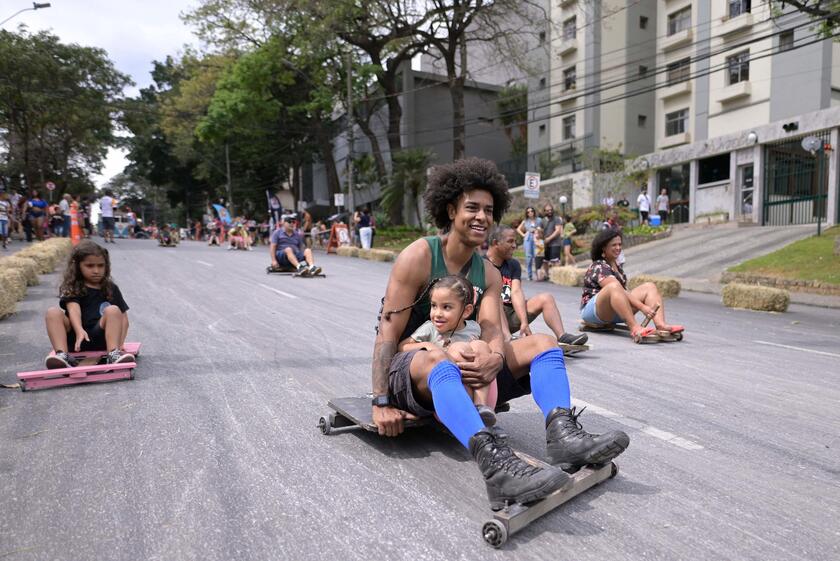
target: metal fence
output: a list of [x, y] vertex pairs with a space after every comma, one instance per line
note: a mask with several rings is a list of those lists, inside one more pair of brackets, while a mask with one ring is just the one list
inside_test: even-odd
[[[777, 142], [766, 146], [764, 193], [762, 225], [786, 225], [814, 223], [825, 219], [828, 184], [828, 160], [822, 151], [813, 154], [801, 147], [802, 137]], [[808, 136], [814, 136], [826, 143], [830, 141], [830, 131], [823, 131]]]

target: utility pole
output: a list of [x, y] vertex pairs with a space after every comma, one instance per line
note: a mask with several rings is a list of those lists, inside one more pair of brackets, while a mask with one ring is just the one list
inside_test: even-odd
[[225, 147], [226, 167], [227, 181], [226, 188], [227, 190], [228, 216], [234, 216], [234, 206], [232, 198], [231, 176], [230, 169], [229, 150], [229, 146], [226, 142]]
[[[347, 53], [347, 111], [348, 133], [348, 163], [347, 167], [348, 171], [348, 205], [349, 213], [355, 212], [354, 187], [354, 129], [353, 110], [352, 87], [352, 50]], [[353, 217], [350, 215], [348, 221]]]

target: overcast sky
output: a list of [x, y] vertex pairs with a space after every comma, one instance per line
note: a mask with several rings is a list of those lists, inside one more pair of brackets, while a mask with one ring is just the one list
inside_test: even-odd
[[[7, 30], [16, 29], [19, 24], [26, 24], [30, 31], [50, 30], [64, 42], [104, 48], [118, 70], [130, 76], [137, 85], [127, 90], [128, 95], [135, 95], [138, 87], [147, 86], [151, 81], [150, 73], [152, 60], [162, 60], [166, 55], [181, 52], [185, 43], [198, 44], [190, 29], [181, 20], [179, 15], [198, 4], [198, 0], [50, 0], [51, 8], [23, 12], [2, 26]], [[110, 150], [101, 176], [95, 178], [95, 182], [100, 185], [122, 170], [127, 163], [120, 151]], [[31, 0], [0, 0], [0, 21], [21, 9], [33, 6]]]

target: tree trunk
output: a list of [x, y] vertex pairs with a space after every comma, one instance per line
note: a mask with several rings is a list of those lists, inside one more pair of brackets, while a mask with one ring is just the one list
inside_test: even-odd
[[325, 168], [327, 179], [328, 192], [331, 206], [334, 199], [334, 194], [340, 192], [340, 186], [335, 159], [333, 153], [333, 144], [332, 139], [326, 132], [323, 125], [319, 122], [316, 122], [315, 129], [315, 134], [321, 155]]
[[451, 77], [449, 81], [453, 112], [453, 121], [452, 125], [453, 137], [453, 160], [464, 159], [465, 151], [465, 119], [464, 96], [464, 86], [465, 80], [463, 75], [455, 77]]
[[[369, 120], [364, 120], [357, 117], [357, 122], [370, 143], [376, 167], [377, 175], [380, 185], [384, 185], [387, 180], [387, 170], [382, 153], [378, 138], [370, 126]], [[370, 118], [370, 114], [368, 114], [368, 119]]]

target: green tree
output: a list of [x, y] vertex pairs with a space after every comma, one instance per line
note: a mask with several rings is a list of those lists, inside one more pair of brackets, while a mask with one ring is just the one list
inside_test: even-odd
[[100, 172], [108, 147], [118, 144], [113, 131], [121, 116], [117, 102], [121, 99], [123, 88], [131, 83], [130, 78], [116, 71], [104, 50], [61, 43], [58, 37], [45, 31], [30, 35], [23, 26], [16, 32], [0, 31], [0, 145], [5, 153], [5, 161], [0, 162], [0, 174], [11, 187], [22, 187], [21, 176], [27, 188], [35, 188], [50, 179], [57, 184], [59, 191], [90, 192], [93, 188], [91, 175]]
[[427, 181], [427, 171], [434, 155], [432, 151], [425, 149], [405, 149], [393, 156], [391, 181], [384, 191], [382, 201], [383, 207], [390, 211], [396, 205], [402, 206], [406, 196], [410, 199], [418, 225], [422, 226], [423, 222], [420, 207], [420, 198], [426, 187]]

